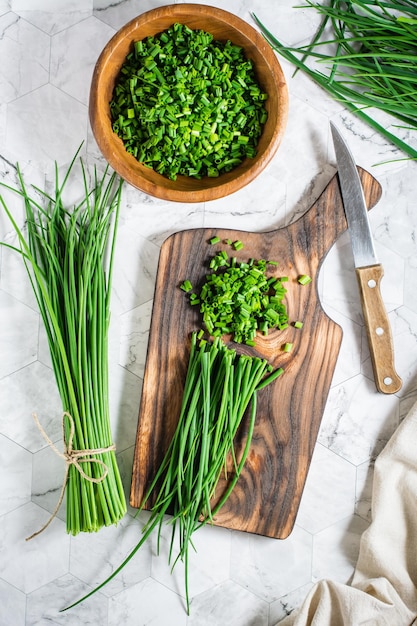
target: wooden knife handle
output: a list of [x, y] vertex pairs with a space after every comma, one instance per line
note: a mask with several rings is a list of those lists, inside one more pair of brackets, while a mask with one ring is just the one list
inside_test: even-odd
[[391, 330], [386, 311], [380, 292], [380, 283], [384, 273], [381, 264], [365, 267], [355, 268], [359, 286], [363, 312], [370, 350], [376, 386], [379, 392], [390, 394], [397, 392], [402, 387], [402, 381], [395, 371], [393, 344]]

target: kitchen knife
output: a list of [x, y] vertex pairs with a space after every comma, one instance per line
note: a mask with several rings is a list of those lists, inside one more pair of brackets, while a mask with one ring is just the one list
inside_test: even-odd
[[380, 290], [380, 283], [384, 273], [382, 266], [378, 261], [374, 248], [372, 235], [362, 186], [356, 165], [349, 148], [335, 125], [330, 122], [337, 164], [339, 181], [351, 242], [363, 313], [371, 356], [376, 387], [382, 393], [391, 394], [397, 392], [402, 387], [402, 382], [395, 370], [393, 344], [390, 326]]

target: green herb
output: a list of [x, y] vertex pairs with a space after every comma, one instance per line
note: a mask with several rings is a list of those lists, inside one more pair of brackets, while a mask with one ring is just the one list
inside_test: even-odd
[[237, 251], [241, 250], [243, 248], [243, 244], [240, 240], [236, 240], [238, 241], [233, 242], [233, 248]]
[[281, 279], [273, 277], [268, 278], [266, 274], [268, 262], [263, 260], [244, 262], [238, 263], [234, 257], [230, 258], [223, 249], [210, 260], [210, 267], [213, 271], [205, 276], [205, 281], [198, 293], [190, 296], [190, 304], [199, 303], [204, 325], [209, 334], [214, 337], [230, 334], [235, 342], [253, 346], [257, 331], [267, 335], [269, 330], [276, 328], [282, 330], [288, 326], [288, 317], [285, 304], [285, 296], [287, 292]]
[[295, 47], [286, 46], [276, 39], [255, 15], [253, 17], [272, 48], [298, 69], [303, 71], [354, 114], [411, 158], [417, 159], [416, 150], [377, 122], [367, 110], [378, 109], [392, 116], [397, 125], [415, 131], [417, 127], [417, 9], [415, 0], [332, 0], [328, 3], [317, 3], [307, 0], [306, 6], [315, 10], [323, 17], [321, 25], [311, 42], [303, 46]]
[[210, 239], [210, 244], [213, 245], [214, 245], [220, 242], [220, 238], [217, 236], [215, 236]]
[[176, 24], [158, 35], [148, 37], [134, 44], [122, 67], [114, 89], [110, 106], [113, 130], [122, 140], [126, 148], [138, 161], [173, 180], [182, 175], [199, 179], [205, 176], [216, 177], [235, 168], [246, 158], [253, 158], [267, 115], [264, 103], [267, 97], [257, 83], [252, 62], [244, 56], [243, 49], [228, 41], [224, 43], [214, 40], [212, 35], [201, 30], [193, 30], [182, 24]]
[[257, 388], [257, 392], [258, 391], [269, 385], [284, 373], [284, 369], [280, 367], [275, 370], [268, 376], [262, 380], [259, 384]]
[[288, 353], [292, 351], [293, 347], [293, 343], [287, 342], [283, 347], [283, 351]]
[[180, 286], [180, 287], [183, 291], [188, 292], [192, 290], [192, 285], [190, 281], [189, 280], [185, 280]]
[[305, 285], [309, 284], [312, 280], [313, 279], [309, 276], [304, 274], [299, 276], [298, 281], [301, 285]]
[[[55, 193], [51, 195], [35, 187], [36, 197], [30, 197], [18, 166], [19, 189], [2, 186], [15, 192], [23, 199], [26, 213], [27, 241], [2, 197], [0, 201], [18, 237], [18, 247], [2, 242], [4, 246], [16, 251], [21, 255], [29, 276], [46, 332], [56, 381], [60, 395], [64, 414], [69, 413], [75, 425], [73, 450], [96, 450], [113, 446], [109, 420], [107, 341], [110, 316], [110, 294], [113, 260], [121, 194], [121, 182], [114, 173], [109, 177], [107, 169], [100, 179], [95, 171], [93, 187], [89, 189], [85, 167], [80, 159], [84, 186], [82, 200], [71, 209], [64, 207], [63, 193], [76, 159], [78, 150], [61, 184], [56, 164]], [[103, 526], [117, 523], [126, 513], [125, 499], [114, 450], [101, 453], [83, 455], [100, 462], [86, 461], [81, 458], [79, 462], [89, 480], [83, 477], [74, 464], [69, 465], [68, 479], [66, 487], [67, 507], [67, 532], [75, 535], [81, 531], [97, 531]], [[64, 417], [66, 444], [70, 437], [70, 421]], [[104, 462], [108, 472], [103, 480], [103, 466]]]
[[[154, 529], [158, 527], [158, 541], [167, 512], [172, 516], [168, 522], [173, 530], [168, 561], [173, 567], [181, 559], [185, 565], [185, 591], [187, 614], [190, 606], [188, 582], [189, 574], [189, 549], [193, 549], [192, 538], [194, 532], [208, 523], [212, 523], [214, 517], [230, 496], [240, 476], [250, 448], [256, 416], [256, 399], [258, 390], [276, 380], [284, 371], [280, 368], [271, 373], [269, 364], [263, 359], [241, 355], [228, 348], [218, 338], [211, 342], [198, 343], [199, 334], [193, 333], [189, 360], [178, 424], [166, 454], [144, 498], [141, 510], [149, 499], [153, 497], [152, 513], [143, 529], [143, 537], [123, 562], [107, 579], [91, 592], [64, 610], [77, 605], [107, 584], [132, 558], [149, 537]], [[246, 441], [242, 454], [238, 459], [234, 441], [249, 406]], [[217, 491], [219, 481], [222, 477], [227, 478], [227, 484], [222, 494]], [[179, 537], [179, 552], [174, 557], [173, 548], [175, 537]], [[232, 468], [226, 463], [231, 460]]]
[[294, 322], [294, 327], [298, 329], [301, 329], [303, 326], [303, 322], [299, 321], [295, 321], [297, 322]]

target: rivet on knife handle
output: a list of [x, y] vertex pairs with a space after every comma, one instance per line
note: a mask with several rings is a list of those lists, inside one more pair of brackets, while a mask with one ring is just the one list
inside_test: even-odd
[[385, 308], [380, 291], [380, 284], [383, 274], [383, 267], [378, 264], [372, 266], [356, 268], [356, 273], [358, 281], [368, 339], [376, 385], [378, 390], [383, 393], [390, 394], [397, 392], [402, 387], [402, 381], [395, 371], [392, 335]]

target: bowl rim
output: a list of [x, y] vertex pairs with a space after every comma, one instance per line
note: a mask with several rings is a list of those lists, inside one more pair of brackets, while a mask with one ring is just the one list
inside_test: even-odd
[[[226, 10], [204, 4], [188, 3], [163, 5], [142, 13], [129, 21], [116, 32], [104, 47], [94, 67], [91, 83], [89, 101], [89, 118], [94, 137], [101, 152], [108, 163], [124, 180], [136, 188], [152, 196], [171, 201], [182, 202], [202, 202], [226, 196], [242, 188], [254, 180], [272, 159], [281, 143], [288, 117], [288, 89], [283, 71], [275, 53], [263, 36], [245, 20]], [[195, 182], [187, 177], [178, 176], [177, 181], [171, 181], [137, 161], [134, 156], [126, 152], [122, 141], [112, 130], [108, 103], [104, 102], [105, 95], [109, 90], [113, 91], [114, 83], [126, 55], [121, 63], [111, 66], [110, 59], [121, 46], [125, 47], [138, 39], [134, 35], [138, 30], [158, 21], [168, 19], [174, 22], [186, 23], [187, 15], [190, 19], [209, 18], [217, 20], [235, 28], [256, 48], [265, 61], [279, 96], [279, 124], [273, 129], [270, 140], [261, 154], [254, 161], [247, 159], [231, 171], [216, 178], [206, 177]], [[182, 188], [178, 185], [182, 178], [187, 179], [188, 188]], [[111, 68], [109, 80], [104, 80], [105, 70]], [[142, 174], [148, 174], [156, 180], [150, 180]], [[158, 186], [158, 179], [165, 184]], [[208, 186], [202, 186], [202, 181], [206, 182]]]

